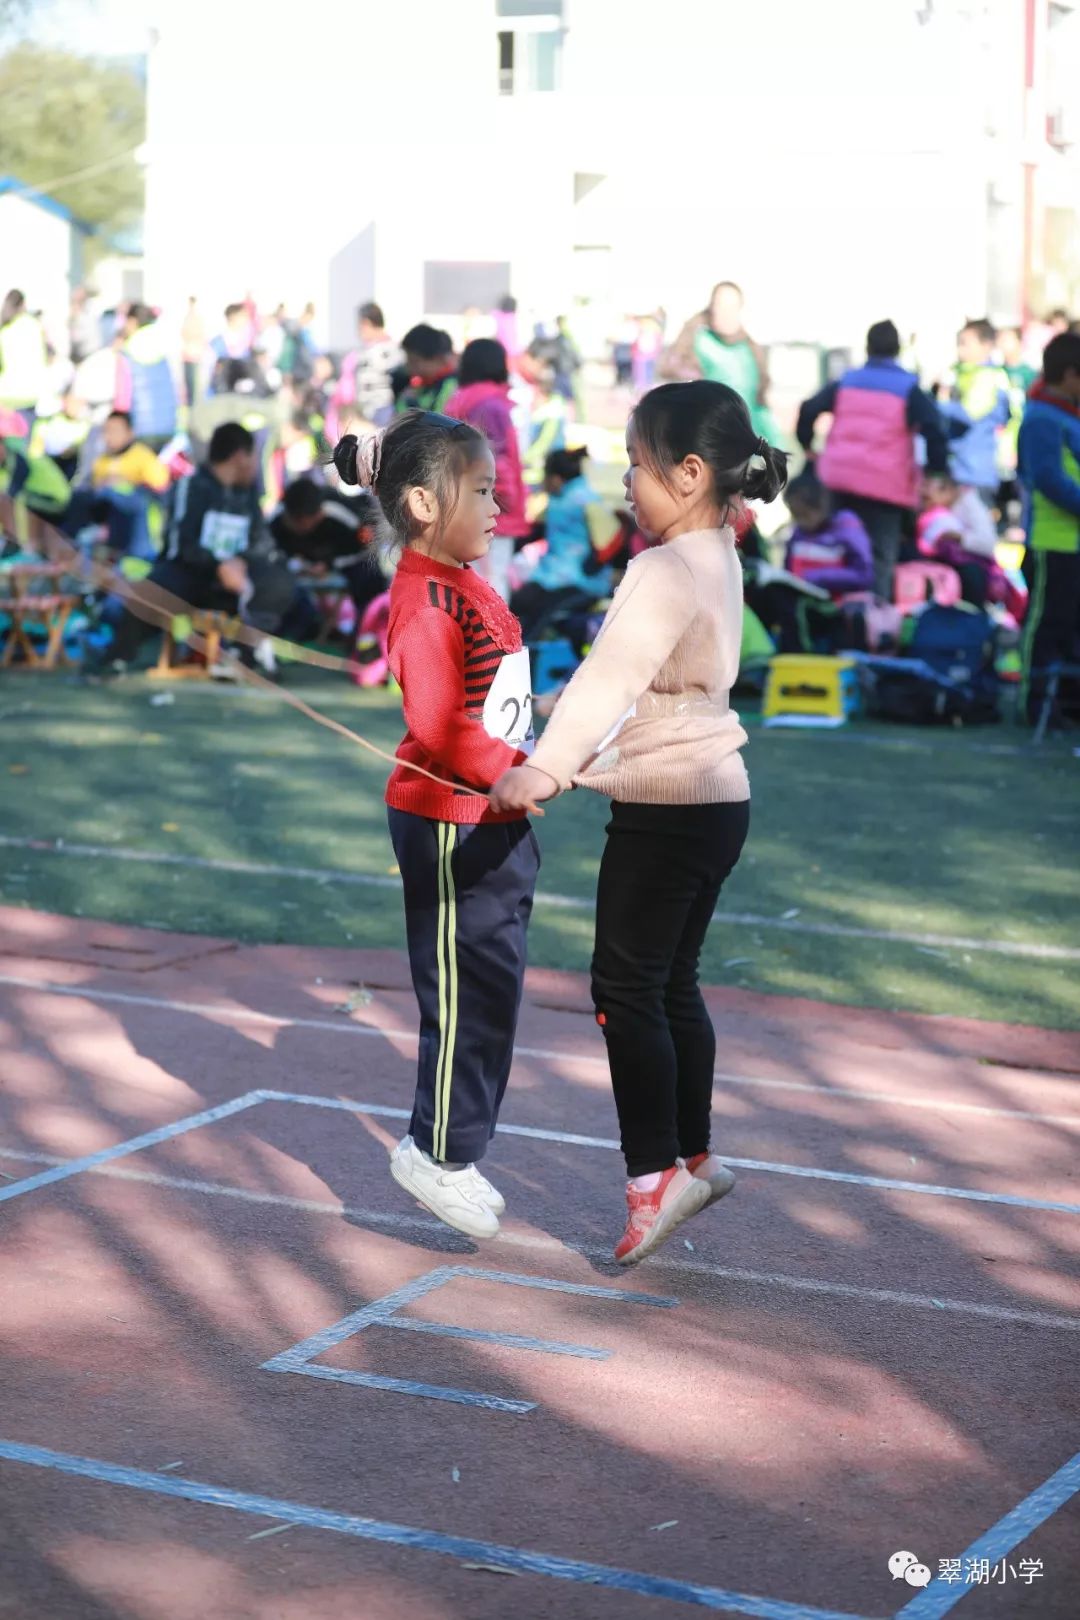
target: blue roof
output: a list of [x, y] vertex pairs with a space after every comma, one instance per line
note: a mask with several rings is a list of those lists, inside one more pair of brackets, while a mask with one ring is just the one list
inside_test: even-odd
[[11, 194], [21, 195], [24, 199], [70, 224], [74, 228], [86, 235], [95, 234], [95, 227], [75, 216], [67, 207], [46, 194], [18, 180], [12, 176], [0, 176], [0, 196]]

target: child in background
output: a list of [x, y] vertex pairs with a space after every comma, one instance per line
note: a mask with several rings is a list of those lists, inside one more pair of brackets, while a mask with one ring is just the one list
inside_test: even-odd
[[634, 353], [639, 334], [639, 325], [634, 317], [626, 314], [617, 325], [612, 341], [612, 358], [614, 373], [614, 386], [628, 388], [632, 385]]
[[619, 537], [620, 525], [612, 512], [604, 505], [583, 474], [584, 449], [555, 451], [546, 458], [545, 479], [548, 501], [544, 522], [547, 548], [527, 583], [514, 592], [510, 607], [520, 621], [525, 642], [533, 641], [556, 614], [575, 609], [584, 611], [608, 594], [611, 587], [610, 572], [600, 559]]
[[[923, 481], [922, 511], [916, 530], [919, 551], [926, 556], [940, 555], [935, 551], [936, 535], [946, 532], [959, 538], [966, 553], [985, 559], [994, 559], [998, 536], [992, 515], [973, 489], [960, 485], [950, 474], [928, 474]], [[942, 519], [947, 521], [948, 528], [943, 528]]]
[[130, 414], [114, 410], [105, 421], [103, 433], [103, 453], [93, 461], [91, 480], [95, 490], [111, 489], [128, 493], [141, 490], [160, 495], [168, 488], [169, 473], [156, 453], [136, 439]]
[[795, 526], [787, 543], [783, 570], [773, 569], [758, 547], [743, 543], [746, 603], [772, 636], [781, 652], [794, 653], [838, 648], [845, 626], [829, 600], [874, 591], [874, 563], [872, 541], [860, 518], [840, 504], [842, 499], [823, 486], [810, 465], [787, 487], [786, 500]]
[[1010, 585], [1006, 575], [996, 562], [997, 530], [991, 512], [973, 489], [962, 487], [948, 474], [926, 475], [923, 485], [923, 510], [917, 522], [916, 535], [919, 553], [953, 567], [960, 577], [963, 600], [980, 609], [990, 603], [1005, 603], [1018, 618], [1023, 618], [1024, 600]]
[[306, 475], [320, 465], [319, 446], [309, 413], [304, 407], [294, 411], [278, 430], [278, 447], [281, 452], [281, 474], [286, 485], [295, 479]]
[[496, 339], [478, 338], [467, 344], [462, 354], [458, 374], [458, 387], [446, 402], [445, 414], [466, 421], [484, 434], [495, 458], [495, 499], [500, 510], [490, 547], [477, 570], [506, 601], [510, 596], [509, 572], [516, 541], [527, 537], [530, 532], [518, 437], [512, 414], [507, 353]]
[[549, 363], [541, 363], [536, 374], [536, 392], [531, 411], [528, 445], [523, 460], [523, 475], [529, 491], [539, 491], [545, 480], [547, 460], [551, 453], [565, 448], [567, 426], [569, 415], [566, 400], [556, 387], [556, 369]]
[[663, 348], [664, 337], [663, 324], [658, 315], [646, 315], [638, 319], [632, 353], [632, 379], [635, 392], [641, 394], [653, 386], [657, 364]]
[[137, 303], [132, 305], [123, 322], [123, 339], [117, 361], [115, 408], [129, 411], [138, 436], [153, 448], [163, 448], [176, 434], [178, 402], [163, 324], [148, 305]]
[[63, 515], [70, 501], [70, 484], [55, 461], [48, 455], [31, 453], [26, 437], [9, 436], [0, 438], [0, 529], [23, 541], [37, 537], [40, 526], [32, 522], [24, 527], [16, 503], [20, 503], [32, 517], [55, 523]]
[[332, 394], [326, 418], [326, 433], [333, 442], [342, 437], [342, 426], [354, 420], [366, 422], [378, 427], [388, 422], [393, 412], [393, 393], [390, 381], [391, 374], [403, 361], [401, 350], [387, 331], [382, 308], [372, 301], [360, 305], [357, 315], [359, 344], [343, 360], [339, 380]]
[[[999, 350], [1010, 390], [1010, 420], [1002, 431], [999, 447], [999, 460], [1002, 478], [998, 494], [998, 505], [1003, 517], [1008, 513], [1010, 503], [1019, 503], [1020, 493], [1016, 477], [1018, 434], [1029, 390], [1039, 375], [1037, 369], [1026, 360], [1023, 334], [1019, 328], [1006, 328], [999, 333]], [[1015, 504], [1012, 511], [1018, 515]]]
[[998, 335], [990, 320], [967, 321], [957, 339], [958, 358], [949, 399], [937, 402], [950, 436], [950, 469], [957, 483], [975, 488], [987, 505], [995, 503], [999, 486], [998, 436], [1009, 420], [1011, 411], [1010, 382], [1005, 370], [993, 359]]
[[12, 288], [6, 295], [0, 308], [0, 407], [21, 414], [30, 429], [41, 397], [46, 390], [48, 365], [45, 337], [40, 319], [29, 311], [24, 293]]
[[[1025, 497], [1028, 544], [1023, 566], [1032, 598], [1024, 629], [1022, 699], [1029, 719], [1036, 723], [1042, 710], [1049, 669], [1056, 663], [1076, 663], [1080, 629], [1080, 333], [1067, 331], [1052, 339], [1043, 353], [1043, 377], [1033, 386], [1024, 415], [1019, 442], [1019, 474]], [[1080, 685], [1074, 677], [1061, 680], [1058, 702], [1075, 716], [1080, 710]]]
[[81, 454], [91, 431], [87, 402], [69, 390], [60, 400], [60, 408], [54, 415], [36, 419], [30, 441], [31, 454], [42, 454], [52, 458], [69, 481], [75, 482]]
[[1026, 398], [1028, 391], [1039, 376], [1038, 369], [1026, 361], [1023, 334], [1019, 328], [1005, 328], [999, 334], [999, 349], [1003, 366], [1011, 387], [1019, 392], [1022, 401]]
[[324, 432], [329, 405], [336, 382], [333, 363], [328, 355], [318, 354], [313, 357], [311, 375], [306, 385], [301, 391], [300, 408], [312, 433], [321, 438]]
[[742, 576], [731, 521], [745, 499], [774, 500], [786, 482], [786, 456], [755, 433], [747, 407], [733, 388], [703, 380], [656, 387], [636, 406], [626, 434], [630, 466], [625, 482], [637, 521], [661, 542], [631, 563], [589, 655], [571, 680], [531, 760], [498, 780], [490, 799], [498, 811], [524, 810], [577, 784], [614, 800], [598, 885], [592, 993], [605, 1038], [628, 1175], [626, 1230], [614, 1253], [619, 1264], [633, 1264], [652, 1252], [684, 1221], [732, 1188], [734, 1176], [709, 1149], [716, 1036], [698, 985], [698, 959], [720, 891], [739, 859], [749, 824], [749, 784], [740, 751], [747, 738], [728, 702], [738, 672], [742, 621]]
[[62, 523], [66, 532], [74, 535], [92, 522], [106, 525], [110, 548], [117, 553], [147, 559], [156, 555], [149, 528], [150, 502], [163, 496], [171, 481], [168, 468], [150, 448], [136, 439], [129, 413], [113, 410], [102, 429], [103, 451], [92, 463], [90, 485], [76, 489]]
[[440, 414], [413, 411], [360, 442], [351, 434], [338, 443], [333, 460], [344, 482], [372, 490], [402, 548], [392, 589], [388, 642], [390, 667], [401, 688], [407, 731], [386, 790], [390, 831], [402, 879], [410, 965], [420, 1013], [418, 1076], [410, 1131], [391, 1156], [391, 1175], [445, 1224], [476, 1238], [496, 1236], [504, 1200], [476, 1167], [493, 1136], [510, 1069], [525, 966], [526, 935], [539, 863], [539, 848], [523, 809], [492, 810], [486, 794], [506, 769], [524, 760], [532, 735], [529, 661], [515, 618], [472, 566], [485, 556], [498, 518], [495, 457], [478, 429]]
[[450, 334], [421, 322], [408, 331], [402, 341], [404, 365], [396, 375], [402, 386], [399, 392], [395, 389], [395, 411], [400, 413], [413, 408], [435, 413], [444, 411], [447, 401], [458, 386], [458, 364]]
[[795, 525], [786, 548], [785, 566], [789, 572], [826, 590], [834, 598], [855, 592], [872, 591], [874, 586], [874, 567], [871, 543], [864, 525], [853, 512], [843, 509], [835, 510], [833, 495], [820, 483], [812, 468], [807, 468], [788, 487], [786, 501]]

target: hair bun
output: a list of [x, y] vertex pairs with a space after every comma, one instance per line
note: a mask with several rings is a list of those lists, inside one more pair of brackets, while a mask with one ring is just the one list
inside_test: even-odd
[[359, 483], [358, 468], [358, 450], [359, 442], [356, 434], [347, 434], [338, 441], [333, 453], [333, 464], [343, 482], [349, 485], [355, 485]]
[[378, 429], [363, 436], [358, 442], [355, 454], [356, 481], [366, 490], [374, 490], [379, 474], [381, 459], [384, 430]]
[[748, 462], [739, 493], [747, 499], [760, 500], [768, 504], [775, 500], [787, 484], [787, 453], [776, 448], [760, 437]]

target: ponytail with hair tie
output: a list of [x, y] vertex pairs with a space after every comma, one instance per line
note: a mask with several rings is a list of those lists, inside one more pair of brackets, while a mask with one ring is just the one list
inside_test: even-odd
[[731, 387], [707, 379], [661, 385], [646, 393], [635, 408], [631, 420], [638, 452], [647, 467], [668, 483], [672, 469], [691, 454], [698, 456], [712, 473], [717, 496], [721, 504], [736, 498], [773, 502], [786, 485], [788, 455], [755, 432], [746, 403]]
[[369, 491], [379, 507], [392, 543], [409, 545], [421, 530], [410, 509], [409, 494], [417, 486], [431, 492], [437, 501], [439, 532], [452, 516], [458, 500], [460, 482], [468, 468], [483, 454], [488, 442], [476, 428], [454, 417], [411, 409], [395, 416], [384, 429], [343, 436], [333, 451], [332, 462], [343, 482]]
[[359, 438], [354, 434], [347, 434], [338, 442], [333, 454], [333, 463], [343, 481], [349, 485], [357, 485], [366, 490], [374, 491], [378, 480], [384, 430], [378, 429]]

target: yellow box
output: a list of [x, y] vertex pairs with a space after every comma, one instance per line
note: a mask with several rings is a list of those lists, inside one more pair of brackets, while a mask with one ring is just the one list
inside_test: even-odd
[[843, 724], [860, 707], [860, 692], [856, 664], [849, 658], [814, 655], [777, 655], [770, 662], [764, 696], [763, 715], [765, 722], [783, 724], [786, 720], [802, 718], [803, 722], [834, 726]]

